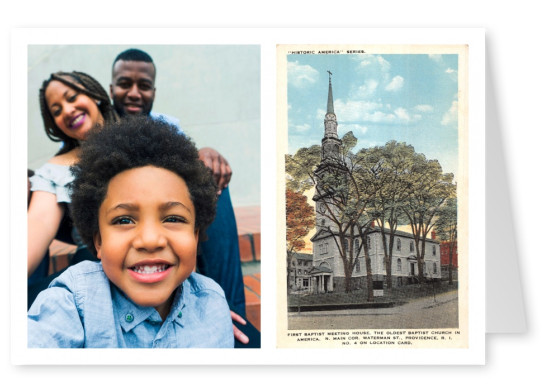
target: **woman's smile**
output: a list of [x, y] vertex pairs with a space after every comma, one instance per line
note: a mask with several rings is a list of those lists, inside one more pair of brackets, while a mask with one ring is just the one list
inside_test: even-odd
[[86, 115], [85, 113], [82, 113], [78, 115], [71, 120], [68, 126], [71, 130], [74, 130], [81, 126], [84, 123]]

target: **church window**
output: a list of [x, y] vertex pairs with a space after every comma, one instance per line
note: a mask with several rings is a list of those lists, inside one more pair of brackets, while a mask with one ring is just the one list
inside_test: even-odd
[[349, 244], [347, 239], [344, 239], [344, 251], [347, 252], [348, 252]]
[[357, 261], [356, 264], [356, 272], [360, 272], [361, 270], [361, 262]]
[[398, 259], [397, 262], [397, 271], [401, 271], [402, 269], [402, 263], [401, 259]]
[[434, 245], [433, 244], [432, 249], [433, 256], [436, 256], [436, 246]]
[[434, 263], [433, 264], [433, 274], [437, 274], [437, 266], [436, 262]]
[[401, 242], [399, 238], [397, 238], [397, 244], [396, 248], [399, 252], [401, 249]]
[[360, 246], [359, 239], [356, 238], [354, 241], [354, 243], [356, 251], [356, 256], [358, 256], [360, 252]]
[[414, 250], [414, 243], [412, 240], [410, 243], [410, 252], [413, 252]]

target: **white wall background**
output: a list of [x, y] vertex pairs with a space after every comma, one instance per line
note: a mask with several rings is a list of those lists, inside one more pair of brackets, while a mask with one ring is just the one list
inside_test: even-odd
[[260, 205], [260, 46], [256, 45], [124, 45], [29, 45], [28, 50], [28, 161], [29, 168], [36, 169], [54, 155], [60, 145], [46, 138], [38, 101], [38, 90], [51, 73], [59, 71], [81, 71], [89, 74], [100, 82], [108, 93], [111, 80], [111, 66], [117, 54], [130, 47], [137, 47], [150, 54], [157, 66], [156, 95], [153, 110], [179, 118], [182, 129], [192, 137], [198, 147], [212, 147], [219, 151], [229, 162], [234, 172], [230, 185], [230, 192], [234, 206]]
[[[512, 216], [511, 236], [503, 236], [502, 241], [516, 241], [520, 277], [522, 282], [528, 326], [527, 332], [519, 335], [495, 334], [487, 336], [486, 365], [477, 367], [462, 366], [394, 367], [326, 367], [320, 366], [272, 367], [146, 367], [13, 367], [9, 360], [10, 333], [9, 274], [4, 272], [1, 287], [2, 313], [0, 346], [4, 384], [8, 387], [51, 389], [92, 389], [122, 385], [136, 389], [155, 389], [165, 385], [223, 390], [238, 387], [263, 389], [271, 386], [298, 389], [349, 389], [422, 390], [433, 387], [461, 391], [489, 386], [496, 389], [520, 389], [530, 386], [543, 389], [549, 385], [549, 353], [551, 346], [551, 329], [550, 292], [544, 271], [549, 258], [541, 244], [541, 233], [549, 230], [549, 176], [548, 161], [551, 133], [548, 125], [551, 52], [549, 45], [551, 29], [546, 2], [530, 0], [514, 2], [467, 0], [456, 2], [422, 0], [412, 1], [359, 2], [343, 0], [337, 2], [295, 1], [260, 2], [256, 1], [208, 2], [197, 3], [190, 9], [187, 2], [176, 3], [159, 0], [130, 10], [126, 2], [100, 1], [80, 5], [72, 2], [7, 2], [0, 13], [2, 36], [2, 88], [0, 94], [2, 101], [2, 135], [10, 126], [10, 95], [8, 86], [17, 89], [19, 85], [10, 85], [10, 36], [12, 27], [91, 27], [150, 26], [195, 27], [199, 26], [348, 27], [482, 27], [486, 29], [486, 64], [487, 108], [492, 114], [489, 124], [496, 130], [487, 141], [506, 158], [499, 168], [506, 181], [506, 186], [499, 189], [510, 206], [505, 212]], [[1, 211], [3, 249], [8, 249], [10, 241], [8, 198], [4, 192], [4, 206]], [[6, 138], [1, 147], [1, 167], [9, 166], [9, 144]], [[1, 183], [9, 183], [9, 170], [2, 172]], [[489, 231], [503, 222], [497, 220], [488, 222]], [[273, 162], [262, 160], [271, 175]], [[274, 303], [263, 301], [263, 310]], [[268, 323], [263, 312], [263, 330]], [[365, 354], [379, 354], [377, 349]], [[273, 271], [273, 263], [266, 270]]]

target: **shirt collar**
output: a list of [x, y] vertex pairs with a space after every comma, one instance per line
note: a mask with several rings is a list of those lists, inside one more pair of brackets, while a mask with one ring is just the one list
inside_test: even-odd
[[183, 318], [184, 320], [184, 310], [186, 306], [186, 302], [189, 295], [189, 289], [185, 289], [186, 285], [185, 280], [176, 290], [172, 306], [170, 311], [165, 321], [166, 322], [172, 321], [182, 326], [184, 325]]
[[[122, 292], [115, 285], [111, 284], [112, 290], [113, 305], [115, 309], [115, 313], [122, 329], [126, 332], [128, 332], [149, 318], [152, 322], [157, 322], [162, 323], [162, 319], [154, 307], [145, 307], [137, 305]], [[184, 294], [183, 285], [180, 285], [176, 290], [172, 307], [165, 321], [169, 322], [173, 321], [182, 326], [184, 325], [183, 318], [184, 320], [183, 311], [186, 305], [185, 299], [188, 295]]]

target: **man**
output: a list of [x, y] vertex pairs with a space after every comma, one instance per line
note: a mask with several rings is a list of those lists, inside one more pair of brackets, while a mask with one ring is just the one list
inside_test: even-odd
[[[129, 49], [119, 54], [114, 61], [112, 71], [112, 82], [110, 86], [110, 91], [114, 106], [119, 116], [141, 114], [164, 119], [177, 125], [179, 121], [173, 117], [156, 113], [152, 113], [152, 109], [156, 91], [155, 84], [156, 69], [152, 59], [147, 53], [137, 49]], [[227, 187], [232, 175], [231, 168], [225, 158], [212, 148], [200, 148], [199, 157], [213, 172], [215, 179], [221, 190]]]
[[[236, 222], [229, 193], [228, 184], [231, 178], [232, 170], [225, 158], [212, 148], [200, 148], [199, 153], [199, 159], [212, 171], [219, 188], [219, 195], [216, 218], [207, 231], [208, 240], [200, 244], [199, 254], [197, 266], [199, 272], [213, 279], [221, 285], [224, 291], [231, 310], [245, 318], [245, 302], [243, 278], [241, 268]], [[146, 53], [138, 49], [129, 49], [119, 54], [115, 59], [112, 66], [112, 79], [110, 87], [110, 92], [114, 107], [121, 117], [128, 115], [146, 115], [156, 118], [161, 118], [179, 127], [177, 119], [166, 115], [152, 112], [156, 89], [155, 84], [156, 68], [151, 57]], [[236, 330], [236, 336], [239, 341], [239, 336]]]

